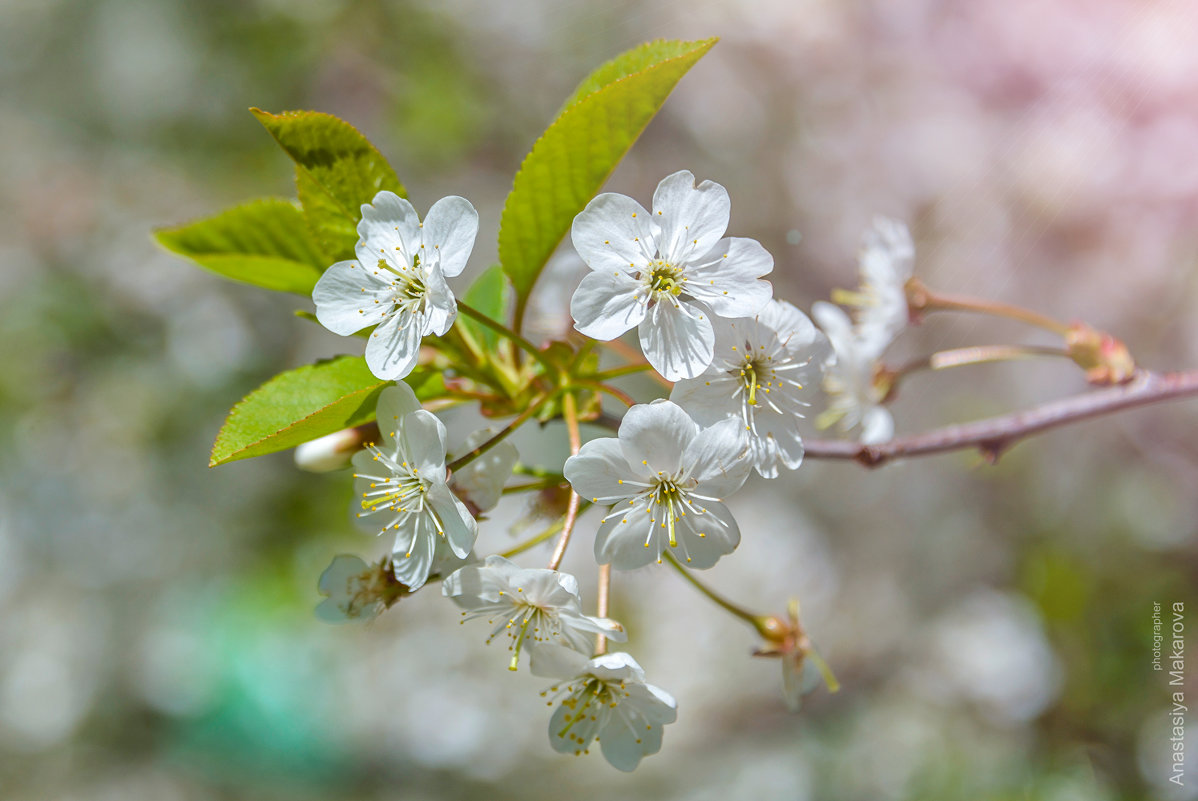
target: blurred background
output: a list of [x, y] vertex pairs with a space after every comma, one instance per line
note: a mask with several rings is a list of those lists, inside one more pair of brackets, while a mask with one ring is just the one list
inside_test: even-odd
[[[577, 81], [605, 59], [650, 38], [723, 38], [684, 80], [607, 187], [648, 201], [659, 178], [682, 167], [725, 184], [733, 199], [732, 234], [757, 238], [776, 256], [776, 293], [805, 308], [835, 287], [854, 287], [858, 237], [876, 212], [908, 221], [917, 239], [917, 272], [931, 287], [1019, 303], [1116, 332], [1145, 366], [1166, 369], [1198, 365], [1198, 11], [1191, 2], [729, 0], [323, 2], [319, 0], [3, 0], [0, 12], [0, 384], [0, 797], [7, 799], [728, 799], [1029, 799], [1055, 801], [1198, 797], [1198, 743], [1191, 742], [1187, 791], [1168, 786], [1168, 693], [1151, 664], [1152, 602], [1198, 608], [1198, 403], [1176, 403], [1087, 423], [1024, 442], [992, 468], [967, 453], [894, 465], [876, 472], [816, 460], [773, 484], [756, 479], [731, 503], [745, 533], [742, 547], [705, 576], [714, 586], [758, 610], [782, 613], [791, 595], [845, 688], [808, 697], [801, 715], [784, 712], [777, 663], [749, 657], [754, 638], [665, 569], [617, 575], [614, 612], [635, 634], [628, 648], [681, 707], [661, 752], [626, 777], [594, 754], [578, 760], [549, 752], [541, 679], [506, 671], [506, 653], [433, 591], [404, 601], [370, 626], [327, 626], [313, 617], [318, 574], [339, 551], [374, 557], [386, 548], [348, 523], [349, 477], [300, 474], [287, 453], [208, 470], [208, 450], [229, 406], [273, 373], [354, 347], [291, 314], [307, 302], [225, 282], [154, 248], [148, 233], [260, 195], [293, 195], [290, 164], [246, 108], [327, 110], [359, 126], [392, 162], [420, 211], [447, 193], [469, 196], [483, 218], [471, 274], [492, 263], [499, 212], [519, 162]], [[988, 415], [1086, 389], [1078, 371], [1058, 362], [1025, 363], [923, 376], [906, 384], [894, 408], [900, 432]], [[895, 360], [957, 345], [1044, 340], [1011, 324], [937, 316], [899, 341]], [[577, 262], [564, 255], [538, 324], [557, 327]], [[483, 551], [508, 547], [520, 503], [499, 508], [479, 541]], [[592, 586], [586, 517], [566, 566]], [[560, 459], [565, 435], [554, 425], [519, 442]]]

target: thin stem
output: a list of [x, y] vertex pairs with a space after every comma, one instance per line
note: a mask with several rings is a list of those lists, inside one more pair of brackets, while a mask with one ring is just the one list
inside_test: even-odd
[[1051, 331], [1063, 336], [1069, 331], [1069, 325], [1034, 311], [1017, 306], [971, 297], [940, 294], [929, 289], [915, 278], [907, 284], [908, 301], [911, 309], [917, 312], [946, 311], [963, 311], [987, 314], [1009, 318]]
[[[601, 564], [598, 571], [597, 608], [597, 617], [604, 618], [608, 617], [609, 612], [611, 564]], [[607, 639], [604, 634], [600, 633], [596, 635], [596, 656], [605, 654], [607, 650]]]
[[458, 300], [457, 307], [462, 313], [507, 339], [528, 353], [545, 367], [548, 372], [555, 372], [556, 368], [539, 349], [521, 335], [499, 322], [492, 319], [483, 313]]
[[630, 408], [637, 402], [629, 395], [621, 390], [606, 384], [591, 380], [583, 379], [572, 379], [572, 386], [590, 389], [611, 395]]
[[[510, 558], [530, 549], [550, 539], [563, 529], [565, 521], [564, 517], [554, 523], [536, 536], [500, 553], [501, 557]], [[579, 509], [584, 512], [591, 504], [591, 502], [584, 502]]]
[[541, 406], [557, 393], [545, 393], [537, 399], [508, 425], [498, 433], [472, 450], [448, 464], [447, 468], [451, 473], [466, 465], [495, 446], [518, 428], [536, 413]]
[[656, 372], [642, 355], [635, 349], [618, 339], [601, 343], [626, 360], [638, 366], [645, 365], [651, 372], [650, 377], [666, 388], [671, 389], [674, 384]]
[[518, 462], [513, 469], [514, 474], [547, 479], [553, 478], [560, 482], [564, 479], [560, 472], [549, 470], [545, 468], [533, 465], [528, 465]]
[[[579, 511], [580, 496], [571, 488], [565, 519], [558, 542], [551, 557], [548, 568], [554, 571], [558, 568], [563, 558], [571, 536]], [[576, 455], [581, 447], [581, 442], [575, 398], [572, 393], [568, 392], [563, 396], [563, 413], [569, 435], [571, 454]]]
[[504, 487], [502, 490], [502, 495], [514, 494], [531, 491], [547, 489], [558, 486], [562, 483], [562, 478], [553, 478], [530, 483]]
[[756, 615], [738, 606], [734, 603], [726, 599], [708, 587], [694, 576], [693, 572], [684, 567], [670, 552], [666, 551], [663, 556], [689, 583], [710, 600], [733, 615], [747, 622], [756, 629], [760, 627], [758, 622], [763, 616]]
[[1017, 360], [1045, 356], [1071, 358], [1069, 353], [1063, 348], [1031, 345], [988, 345], [967, 347], [936, 352], [928, 356], [913, 360], [894, 370], [896, 378], [922, 370], [931, 370], [936, 371], [956, 367], [978, 364]]
[[804, 440], [806, 458], [852, 460], [871, 468], [893, 460], [977, 448], [988, 462], [994, 463], [1005, 451], [1024, 438], [1049, 430], [1077, 422], [1151, 404], [1198, 396], [1198, 369], [1169, 373], [1158, 373], [1142, 370], [1129, 383], [1055, 401], [1028, 409], [989, 419], [944, 427], [874, 445], [838, 440]]
[[648, 371], [653, 369], [651, 365], [646, 362], [639, 364], [632, 364], [610, 369], [595, 374], [590, 377], [597, 381], [605, 381], [624, 376]]

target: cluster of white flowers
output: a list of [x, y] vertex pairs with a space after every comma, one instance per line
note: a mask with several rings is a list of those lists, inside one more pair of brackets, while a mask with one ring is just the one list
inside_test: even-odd
[[[772, 256], [755, 240], [725, 236], [731, 205], [724, 187], [682, 171], [666, 177], [655, 191], [651, 212], [629, 197], [602, 193], [573, 221], [572, 242], [590, 269], [569, 304], [578, 331], [596, 340], [611, 340], [636, 327], [645, 358], [673, 387], [668, 398], [630, 406], [613, 437], [590, 440], [565, 462], [561, 475], [581, 498], [606, 509], [592, 542], [596, 562], [627, 571], [670, 557], [688, 568], [708, 569], [737, 548], [742, 534], [724, 499], [739, 490], [754, 470], [767, 480], [800, 466], [804, 450], [799, 423], [821, 387], [832, 396], [828, 412], [848, 428], [862, 423], [867, 440], [890, 436], [892, 422], [871, 392], [873, 364], [907, 319], [903, 284], [911, 274], [912, 246], [903, 226], [885, 220], [874, 224], [861, 255], [860, 315], [855, 325], [837, 306], [817, 303], [814, 312], [823, 332], [798, 308], [771, 295]], [[561, 702], [549, 723], [550, 744], [557, 751], [583, 753], [597, 739], [608, 762], [628, 771], [661, 747], [662, 727], [676, 718], [676, 703], [665, 691], [647, 683], [638, 663], [626, 653], [592, 653], [596, 636], [622, 642], [628, 636], [617, 621], [584, 614], [577, 579], [555, 569], [526, 569], [501, 556], [474, 557], [479, 515], [495, 507], [519, 455], [492, 429], [472, 433], [455, 451], [472, 457], [451, 475], [447, 467], [447, 428], [402, 380], [380, 393], [377, 411], [379, 439], [353, 455], [358, 524], [366, 530], [395, 536], [390, 559], [371, 566], [356, 557], [338, 557], [320, 579], [322, 618], [368, 619], [435, 577], [466, 619], [485, 618], [494, 637], [507, 634], [513, 671], [527, 650], [533, 674], [559, 680], [548, 692]], [[382, 191], [363, 210], [356, 260], [334, 263], [315, 286], [318, 321], [343, 336], [373, 326], [364, 355], [371, 371], [382, 379], [401, 379], [414, 368], [423, 336], [447, 333], [458, 309], [446, 280], [463, 272], [477, 231], [477, 213], [464, 198], [448, 197], [435, 204], [422, 224], [409, 202]], [[336, 467], [346, 444], [340, 440], [317, 446], [300, 461], [320, 470]]]
[[884, 405], [891, 385], [881, 373], [881, 356], [908, 324], [909, 316], [906, 286], [913, 274], [914, 246], [906, 225], [878, 216], [864, 235], [859, 258], [860, 290], [839, 294], [855, 311], [855, 321], [839, 307], [827, 302], [816, 302], [811, 312], [831, 342], [834, 358], [826, 364], [823, 389], [828, 398], [827, 408], [816, 421], [820, 428], [836, 424], [844, 433], [861, 426], [860, 440], [868, 445], [892, 439], [895, 421]]

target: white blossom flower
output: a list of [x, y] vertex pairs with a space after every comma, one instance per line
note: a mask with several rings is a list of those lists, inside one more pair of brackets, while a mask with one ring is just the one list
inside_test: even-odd
[[361, 527], [381, 533], [394, 530], [396, 536], [392, 559], [395, 576], [413, 591], [423, 585], [432, 569], [438, 542], [444, 541], [456, 557], [465, 558], [474, 544], [478, 525], [463, 503], [454, 496], [447, 484], [445, 463], [446, 428], [434, 415], [422, 409], [410, 387], [402, 382], [380, 393], [377, 415], [381, 442], [353, 456], [355, 491], [361, 499], [357, 520]]
[[[503, 440], [452, 474], [450, 481], [450, 488], [477, 513], [491, 510], [498, 504], [504, 486], [518, 459], [518, 450], [507, 440]], [[452, 461], [485, 443], [498, 433], [494, 428], [487, 428], [472, 432], [448, 459]]]
[[596, 634], [602, 634], [611, 639], [621, 641], [627, 639], [622, 627], [612, 620], [587, 616], [582, 613], [577, 579], [571, 575], [548, 569], [525, 569], [498, 555], [488, 556], [483, 565], [464, 566], [443, 581], [443, 593], [463, 609], [463, 620], [484, 617], [495, 627], [487, 641], [504, 632], [510, 637], [512, 654], [509, 669], [516, 670], [522, 647], [526, 644], [536, 661], [539, 650], [548, 644], [564, 646], [590, 655]]
[[836, 305], [816, 301], [811, 312], [831, 343], [835, 359], [825, 364], [823, 388], [828, 397], [828, 406], [816, 420], [817, 426], [824, 429], [836, 423], [845, 434], [860, 424], [862, 430], [860, 441], [866, 444], [873, 444], [891, 439], [895, 430], [891, 413], [882, 404], [885, 394], [875, 379], [880, 357], [879, 339], [864, 337], [852, 324], [847, 314]]
[[570, 308], [577, 330], [590, 337], [606, 342], [637, 326], [643, 351], [650, 364], [669, 381], [695, 377], [711, 363], [714, 335], [710, 316], [743, 317], [755, 315], [772, 297], [772, 286], [759, 278], [771, 272], [774, 259], [755, 239], [723, 237], [729, 221], [730, 200], [723, 186], [707, 180], [697, 186], [691, 172], [682, 170], [663, 179], [654, 194], [652, 215], [631, 197], [610, 193], [598, 195], [574, 220], [571, 236], [574, 246], [592, 272], [585, 276], [572, 297]]
[[549, 723], [549, 738], [552, 749], [560, 753], [584, 754], [594, 740], [598, 740], [603, 755], [613, 767], [626, 772], [634, 771], [643, 757], [659, 752], [661, 745], [663, 726], [676, 720], [676, 703], [673, 697], [660, 688], [646, 683], [643, 670], [629, 654], [621, 652], [601, 655], [588, 660], [577, 652], [562, 648], [545, 648], [532, 668], [537, 675], [565, 680], [541, 693], [561, 700]]
[[710, 425], [730, 415], [739, 419], [748, 433], [752, 464], [764, 478], [776, 478], [781, 464], [792, 470], [799, 466], [804, 453], [799, 424], [811, 396], [818, 388], [831, 346], [806, 315], [788, 302], [774, 299], [755, 317], [716, 322], [714, 361], [702, 375], [676, 383], [669, 397], [701, 425]]
[[335, 557], [319, 578], [318, 591], [328, 597], [315, 608], [316, 616], [327, 622], [337, 623], [358, 620], [366, 621], [378, 616], [389, 604], [407, 592], [406, 588], [396, 582], [386, 561], [369, 565], [357, 556], [343, 554]]
[[903, 223], [880, 216], [875, 218], [863, 236], [859, 259], [860, 288], [855, 292], [838, 292], [833, 297], [854, 307], [858, 336], [870, 343], [880, 354], [908, 324], [910, 317], [906, 292], [906, 285], [913, 275], [914, 245], [908, 229]]
[[665, 548], [675, 549], [682, 560], [696, 568], [708, 568], [739, 545], [741, 531], [721, 499], [742, 487], [752, 466], [747, 456], [748, 446], [741, 422], [730, 417], [703, 429], [676, 404], [662, 400], [629, 408], [619, 428], [618, 438], [600, 438], [584, 444], [578, 454], [568, 458], [562, 471], [578, 494], [598, 505], [613, 505], [599, 528], [594, 545], [596, 561], [629, 570], [659, 560]]
[[472, 250], [478, 227], [478, 213], [466, 199], [454, 196], [443, 198], [433, 205], [422, 224], [410, 202], [388, 191], [380, 191], [371, 204], [363, 204], [355, 260], [337, 262], [326, 270], [312, 292], [318, 321], [336, 334], [349, 335], [370, 326], [377, 326], [370, 336], [364, 353], [371, 372], [380, 379], [395, 380], [408, 375], [415, 366], [422, 337], [447, 333], [457, 314], [456, 299], [445, 280], [461, 274]]

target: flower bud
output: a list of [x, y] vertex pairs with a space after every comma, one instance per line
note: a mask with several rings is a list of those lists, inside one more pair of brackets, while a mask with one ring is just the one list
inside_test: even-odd
[[294, 452], [295, 463], [301, 470], [320, 473], [340, 469], [348, 466], [354, 453], [362, 449], [366, 443], [378, 440], [378, 429], [375, 423], [364, 425], [339, 431], [297, 446]]

